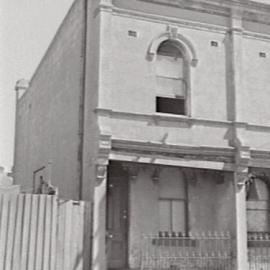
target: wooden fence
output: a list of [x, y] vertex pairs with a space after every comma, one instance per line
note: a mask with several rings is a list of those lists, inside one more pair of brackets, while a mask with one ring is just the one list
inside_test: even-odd
[[91, 224], [91, 208], [90, 203], [82, 202], [60, 200], [56, 196], [44, 195], [21, 194], [19, 195], [0, 195], [0, 270], [90, 270]]

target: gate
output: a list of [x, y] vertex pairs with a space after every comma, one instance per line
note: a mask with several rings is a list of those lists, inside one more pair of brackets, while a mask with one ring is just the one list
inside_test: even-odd
[[229, 233], [222, 233], [212, 232], [205, 233], [184, 235], [180, 233], [161, 232], [156, 235], [147, 235], [143, 236], [142, 245], [142, 251], [141, 270], [146, 269], [166, 269], [189, 270], [232, 270], [231, 239]]

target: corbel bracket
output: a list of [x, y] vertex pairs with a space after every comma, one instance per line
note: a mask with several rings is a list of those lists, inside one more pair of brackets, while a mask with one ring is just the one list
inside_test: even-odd
[[140, 167], [138, 164], [134, 163], [123, 163], [122, 166], [124, 170], [128, 173], [129, 180], [133, 182], [136, 181], [139, 173]]
[[151, 177], [154, 184], [158, 184], [160, 179], [160, 175], [161, 169], [159, 167], [155, 167], [152, 174], [152, 177]]
[[235, 174], [237, 187], [240, 189], [245, 186], [246, 186], [249, 181], [249, 174], [244, 170], [245, 171], [238, 170], [240, 171], [236, 171]]
[[96, 186], [98, 186], [106, 179], [107, 175], [107, 168], [109, 161], [109, 156], [111, 149], [111, 134], [105, 132], [101, 132], [99, 136], [98, 147], [98, 152], [96, 164]]
[[107, 164], [97, 164], [96, 167], [96, 186], [98, 186], [106, 179], [107, 175]]
[[187, 182], [190, 183], [195, 186], [197, 184], [198, 180], [197, 176], [196, 175], [196, 170], [194, 169], [186, 168], [183, 170], [183, 174]]

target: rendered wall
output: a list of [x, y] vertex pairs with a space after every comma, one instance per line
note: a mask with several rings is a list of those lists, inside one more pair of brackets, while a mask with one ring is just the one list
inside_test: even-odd
[[[111, 60], [114, 67], [111, 74], [112, 96], [111, 104], [105, 104], [113, 110], [144, 113], [149, 115], [155, 113], [156, 80], [155, 71], [156, 66], [154, 60], [150, 61], [147, 57], [148, 48], [153, 40], [160, 35], [165, 33], [167, 28], [167, 23], [146, 21], [138, 19], [118, 16], [113, 16], [112, 39], [112, 55]], [[193, 45], [196, 51], [199, 61], [197, 67], [190, 67], [191, 76], [191, 115], [195, 117], [226, 120], [226, 90], [225, 77], [226, 79], [225, 60], [224, 33], [208, 32], [189, 27], [178, 26], [178, 32], [190, 41]], [[137, 37], [128, 36], [128, 30], [137, 31]], [[212, 47], [210, 44], [212, 40], [219, 42], [219, 47]]]
[[48, 172], [47, 165], [50, 160], [52, 163], [52, 184], [59, 188], [60, 196], [66, 197], [72, 199], [78, 199], [78, 192], [79, 184], [78, 173], [79, 165], [78, 161], [79, 151], [79, 117], [80, 98], [82, 86], [83, 62], [84, 4], [84, 0], [77, 0], [72, 6], [40, 64], [31, 81], [31, 86], [19, 102], [18, 112], [19, 116], [19, 127], [17, 130], [18, 145], [16, 149], [16, 182], [22, 185], [22, 190], [31, 191], [33, 183], [33, 172], [43, 166], [46, 166], [44, 179], [48, 177]]
[[[149, 116], [157, 115], [155, 108], [156, 90], [155, 61], [149, 61], [147, 53], [151, 42], [160, 35], [167, 31], [168, 22], [145, 20], [145, 18], [139, 18], [116, 15], [111, 15], [111, 23], [110, 32], [106, 31], [107, 38], [103, 42], [104, 56], [107, 60], [107, 65], [111, 67], [102, 69], [103, 77], [99, 93], [99, 108], [110, 109], [114, 111], [132, 113]], [[190, 73], [191, 117], [203, 119], [208, 119], [227, 122], [227, 91], [226, 78], [227, 74], [226, 65], [226, 51], [225, 32], [219, 31], [210, 31], [189, 26], [177, 25], [178, 32], [192, 43], [196, 51], [199, 61], [197, 67], [190, 67]], [[166, 143], [205, 145], [228, 147], [227, 128], [226, 124], [207, 123], [194, 123], [190, 125], [181, 120], [186, 117], [177, 116], [172, 120], [146, 119], [142, 117], [119, 115], [118, 117], [100, 121], [102, 127], [109, 126], [114, 138], [159, 142], [167, 135]], [[129, 30], [137, 32], [137, 37], [129, 36]], [[211, 46], [211, 41], [218, 41], [218, 47]], [[212, 135], [210, 141], [208, 134]]]
[[[170, 7], [137, 1], [113, 1], [116, 7], [142, 12], [137, 14], [124, 11], [111, 13], [110, 28], [100, 29], [106, 36], [102, 43], [104, 51], [103, 55], [107, 62], [107, 66], [102, 71], [103, 77], [99, 93], [99, 108], [110, 109], [117, 112], [128, 112], [126, 113], [113, 114], [106, 118], [100, 120], [101, 127], [110, 127], [113, 138], [160, 142], [166, 137], [166, 143], [211, 146], [229, 147], [232, 139], [231, 132], [232, 128], [231, 115], [234, 105], [234, 98], [232, 79], [233, 69], [231, 63], [232, 50], [229, 30], [230, 26], [229, 18], [190, 11], [174, 7]], [[244, 30], [242, 42], [243, 61], [241, 78], [243, 83], [241, 88], [237, 86], [237, 109], [238, 121], [245, 122], [253, 125], [242, 128], [241, 139], [244, 145], [249, 145], [252, 149], [269, 150], [269, 113], [267, 107], [270, 63], [269, 58], [269, 26], [244, 20], [243, 24]], [[172, 115], [172, 118], [157, 117], [155, 100], [156, 94], [155, 61], [148, 61], [147, 52], [152, 41], [167, 30], [168, 25], [176, 27], [179, 33], [191, 42], [197, 54], [198, 62], [197, 67], [190, 67], [190, 99], [191, 119], [206, 119], [212, 121], [193, 121], [191, 125], [184, 117]], [[137, 37], [128, 35], [129, 31], [137, 32]], [[219, 42], [217, 47], [211, 46], [211, 41]], [[266, 58], [259, 57], [260, 52], [266, 53]], [[160, 14], [168, 17], [159, 17]], [[258, 127], [262, 125], [267, 127]]]
[[[232, 174], [227, 173], [224, 177], [215, 173], [214, 171], [192, 169], [195, 174], [194, 179], [188, 178], [188, 229], [192, 232], [209, 232], [207, 231], [230, 232], [233, 236], [235, 235], [234, 196], [234, 188], [232, 178]], [[129, 247], [129, 261], [131, 269], [139, 266], [140, 256], [140, 243], [142, 234], [157, 234], [159, 229], [158, 206], [158, 199], [159, 195], [158, 188], [158, 184], [153, 183], [152, 178], [153, 169], [146, 167], [141, 169], [136, 180], [130, 183], [130, 194]], [[185, 168], [165, 167], [161, 167], [162, 171], [166, 171], [167, 177], [182, 179]]]
[[[268, 98], [269, 98], [270, 72], [270, 37], [268, 40], [258, 39], [252, 39], [244, 38], [243, 43], [243, 79], [244, 83], [243, 90], [243, 98], [242, 102], [243, 110], [243, 121], [257, 124], [270, 126], [270, 116]], [[266, 57], [260, 57], [260, 52], [266, 53]]]

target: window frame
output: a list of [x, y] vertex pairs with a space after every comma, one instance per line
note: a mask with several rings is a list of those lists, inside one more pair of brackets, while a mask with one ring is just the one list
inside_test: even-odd
[[[172, 229], [173, 223], [172, 206], [172, 202], [175, 201], [179, 201], [184, 202], [184, 230], [182, 233], [185, 235], [187, 235], [189, 231], [189, 205], [188, 186], [188, 182], [186, 178], [184, 176], [183, 179], [183, 192], [184, 198], [177, 198], [173, 197], [165, 196], [164, 197], [159, 195], [158, 200], [158, 205], [160, 201], [170, 201], [170, 231], [168, 232], [174, 232]], [[160, 228], [159, 227], [159, 232], [161, 232]]]
[[[190, 117], [191, 115], [191, 105], [190, 84], [190, 68], [189, 59], [185, 48], [179, 41], [171, 39], [166, 39], [159, 43], [159, 44], [156, 51], [156, 55], [165, 56], [172, 56], [167, 54], [161, 53], [161, 55], [158, 51], [162, 45], [166, 42], [171, 42], [173, 46], [174, 46], [178, 49], [182, 59], [183, 59], [183, 67], [182, 65], [183, 73], [183, 78], [181, 78], [177, 79], [172, 77], [166, 76], [162, 76], [155, 71], [155, 78], [165, 78], [165, 79], [178, 80], [183, 82], [184, 92], [185, 92], [185, 96], [179, 96], [171, 94], [172, 95], [158, 93], [157, 90], [156, 91], [155, 96], [155, 111], [157, 114], [168, 115], [176, 115], [182, 117]], [[184, 114], [177, 113], [173, 113], [161, 112], [157, 111], [157, 97], [171, 98], [182, 99], [184, 100]], [[159, 89], [158, 88], [157, 81], [157, 79], [156, 80], [156, 89]], [[157, 61], [156, 64], [157, 66]]]
[[[254, 177], [253, 182], [249, 183], [249, 187], [247, 188], [246, 199], [246, 208], [247, 222], [247, 226], [250, 224], [249, 215], [253, 213], [264, 213], [266, 217], [266, 222], [267, 230], [259, 231], [262, 232], [269, 232], [270, 230], [270, 221], [269, 217], [270, 211], [270, 183], [269, 183], [260, 177]], [[261, 199], [260, 197], [256, 198], [252, 198], [250, 197], [251, 193], [251, 188], [255, 189], [257, 193], [257, 186], [256, 181], [261, 182], [264, 184], [267, 191], [268, 198], [266, 199]], [[260, 207], [258, 208], [253, 208], [257, 203], [257, 207], [263, 202], [265, 202], [267, 206], [265, 209]], [[253, 233], [254, 231], [253, 230], [249, 230], [249, 226], [247, 229], [249, 233]], [[257, 196], [260, 194], [255, 195]], [[252, 207], [249, 206], [251, 205]]]

